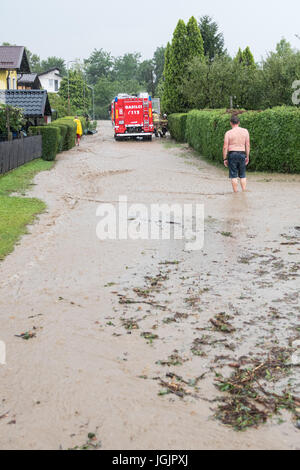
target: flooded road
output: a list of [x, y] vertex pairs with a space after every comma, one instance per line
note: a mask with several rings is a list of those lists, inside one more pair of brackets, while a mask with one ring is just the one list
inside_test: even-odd
[[[184, 145], [175, 145], [171, 141], [135, 142], [114, 142], [110, 122], [100, 122], [99, 134], [85, 139], [80, 147], [59, 155], [53, 171], [39, 174], [29, 195], [43, 199], [49, 207], [12, 253], [0, 265], [0, 339], [7, 344], [7, 365], [0, 365], [0, 449], [67, 449], [84, 445], [90, 432], [96, 435], [98, 447], [107, 449], [300, 449], [300, 432], [297, 428], [297, 411], [284, 410], [281, 414], [271, 413], [261, 401], [253, 415], [259, 427], [247, 426], [245, 432], [237, 432], [232, 425], [225, 427], [224, 410], [217, 407], [228, 404], [226, 378], [242, 368], [262, 361], [264, 374], [259, 386], [280, 396], [300, 397], [300, 368], [295, 364], [282, 373], [280, 358], [285, 355], [286, 363], [291, 363], [295, 344], [300, 337], [300, 175], [250, 174], [248, 193], [233, 195], [226, 171], [211, 165], [198, 157]], [[95, 214], [101, 202], [116, 204], [120, 195], [127, 196], [129, 203], [205, 204], [205, 243], [202, 251], [186, 252], [184, 240], [112, 240], [100, 241], [95, 234], [99, 219]], [[27, 341], [15, 336], [29, 331], [36, 335]]]

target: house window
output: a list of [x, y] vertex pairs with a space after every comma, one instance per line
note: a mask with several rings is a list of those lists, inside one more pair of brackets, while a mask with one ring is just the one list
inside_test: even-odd
[[53, 89], [54, 85], [54, 80], [53, 79], [49, 79], [49, 87]]
[[59, 88], [59, 84], [58, 80], [56, 80], [54, 81], [55, 87], [55, 91], [57, 92]]

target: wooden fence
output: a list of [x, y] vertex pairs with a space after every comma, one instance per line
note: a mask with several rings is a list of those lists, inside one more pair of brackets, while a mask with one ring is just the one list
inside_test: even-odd
[[0, 174], [3, 174], [20, 166], [35, 159], [42, 157], [42, 136], [38, 135], [10, 141], [0, 142]]

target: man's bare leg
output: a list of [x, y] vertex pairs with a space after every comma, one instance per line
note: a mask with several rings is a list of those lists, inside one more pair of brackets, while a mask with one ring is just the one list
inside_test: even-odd
[[242, 178], [240, 181], [241, 185], [243, 191], [246, 191], [247, 187], [247, 180], [246, 178]]
[[233, 191], [236, 193], [238, 192], [238, 181], [236, 178], [231, 180], [232, 182]]

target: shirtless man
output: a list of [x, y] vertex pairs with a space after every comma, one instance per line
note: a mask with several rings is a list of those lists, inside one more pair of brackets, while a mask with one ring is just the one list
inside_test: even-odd
[[229, 176], [232, 182], [233, 192], [238, 193], [238, 179], [239, 177], [242, 190], [246, 191], [247, 186], [246, 171], [246, 167], [249, 163], [250, 155], [250, 138], [248, 130], [240, 127], [240, 121], [237, 115], [233, 115], [231, 119], [231, 124], [232, 130], [228, 131], [225, 135], [223, 151], [224, 166], [229, 168]]

